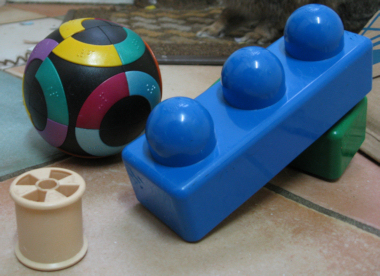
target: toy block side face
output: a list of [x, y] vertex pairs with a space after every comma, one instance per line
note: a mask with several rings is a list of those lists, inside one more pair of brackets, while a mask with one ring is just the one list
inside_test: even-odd
[[156, 185], [151, 181], [143, 174], [131, 166], [126, 162], [124, 162], [127, 171], [138, 201], [142, 204], [156, 216], [163, 221], [174, 231], [178, 233], [183, 232], [181, 227], [181, 223], [182, 219], [178, 214], [175, 208], [172, 196]]
[[332, 180], [339, 178], [343, 173], [363, 142], [365, 137], [366, 120], [367, 102], [367, 98], [365, 98], [359, 103], [331, 128], [292, 162], [291, 166], [321, 178]]
[[[184, 183], [172, 183], [173, 179], [187, 174], [191, 167], [198, 167], [198, 171], [207, 164], [218, 163], [219, 153], [215, 151], [202, 162], [182, 168], [178, 167], [167, 167], [155, 162], [150, 154], [145, 141], [141, 137], [133, 143], [144, 148], [145, 157], [150, 159], [153, 163], [149, 163], [149, 172], [142, 169], [141, 164], [136, 166], [134, 162], [126, 161], [126, 156], [130, 155], [130, 151], [123, 151], [124, 162], [137, 198], [143, 205], [186, 241], [193, 242], [200, 240], [208, 233], [221, 221], [262, 187], [256, 183], [266, 183], [272, 177], [267, 173], [263, 175], [259, 172], [261, 168], [256, 166], [252, 157], [258, 149], [254, 148], [234, 160], [230, 160], [228, 165], [220, 165], [216, 168], [209, 170], [210, 174], [206, 176], [202, 173], [198, 178], [196, 177]], [[150, 171], [154, 169], [167, 172], [171, 171], [174, 175], [164, 174], [158, 175]], [[165, 178], [166, 182], [162, 182], [157, 178], [161, 177]]]

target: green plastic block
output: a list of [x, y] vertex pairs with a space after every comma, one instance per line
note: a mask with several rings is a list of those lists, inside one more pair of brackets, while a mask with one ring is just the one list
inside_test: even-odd
[[365, 98], [360, 102], [330, 129], [315, 142], [293, 161], [290, 165], [307, 173], [329, 180], [334, 180], [338, 178], [343, 174], [353, 157], [359, 149], [365, 138], [367, 103], [367, 98]]

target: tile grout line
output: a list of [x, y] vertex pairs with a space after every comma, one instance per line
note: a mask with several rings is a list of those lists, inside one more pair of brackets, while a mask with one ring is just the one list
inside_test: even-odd
[[276, 193], [288, 199], [289, 199], [316, 211], [323, 214], [344, 222], [352, 225], [362, 230], [380, 237], [380, 230], [376, 228], [363, 223], [326, 208], [321, 206], [301, 197], [290, 192], [280, 187], [270, 183], [267, 183], [264, 187], [271, 191]]
[[62, 161], [71, 157], [72, 156], [66, 155], [64, 155], [45, 162], [25, 168], [19, 170], [5, 175], [0, 176], [0, 182], [3, 182], [7, 180], [20, 175], [25, 172], [35, 169], [47, 166], [57, 162]]

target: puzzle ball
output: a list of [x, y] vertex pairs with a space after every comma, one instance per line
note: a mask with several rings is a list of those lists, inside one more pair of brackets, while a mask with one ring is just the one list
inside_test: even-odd
[[105, 20], [89, 18], [83, 18], [66, 22], [40, 42], [32, 52], [27, 62], [23, 83], [23, 92], [25, 107], [34, 126], [40, 135], [50, 144], [69, 154], [84, 157], [99, 157], [112, 155], [120, 152], [126, 144], [134, 139], [144, 131], [146, 121], [151, 111], [161, 100], [162, 83], [158, 63], [148, 45], [134, 32], [118, 24]]

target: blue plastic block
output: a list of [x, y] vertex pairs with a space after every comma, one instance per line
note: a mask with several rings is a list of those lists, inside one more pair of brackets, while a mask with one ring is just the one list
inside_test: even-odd
[[[318, 5], [308, 5], [295, 12], [296, 23], [305, 28], [291, 28], [295, 22], [288, 21], [285, 36], [266, 49], [255, 47], [244, 48], [232, 54], [223, 67], [221, 80], [194, 100], [186, 98], [173, 98], [160, 103], [152, 112], [147, 122], [146, 133], [128, 145], [123, 151], [122, 156], [136, 195], [140, 202], [186, 241], [198, 241], [261, 188], [365, 97], [372, 87], [372, 44], [370, 40], [359, 35], [343, 31], [343, 27], [330, 28], [328, 24], [337, 22], [336, 14], [326, 7]], [[316, 45], [307, 44], [317, 36]], [[316, 28], [314, 24], [326, 24], [324, 28]], [[307, 33], [309, 23], [313, 32]], [[321, 41], [325, 35], [330, 42]], [[302, 54], [296, 50], [302, 48]]]

